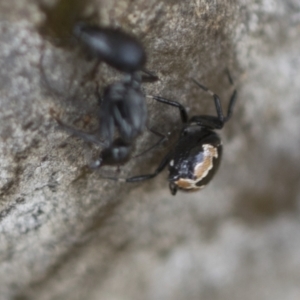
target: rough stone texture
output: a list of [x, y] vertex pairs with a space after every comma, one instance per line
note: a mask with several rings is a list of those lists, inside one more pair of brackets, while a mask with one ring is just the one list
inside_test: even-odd
[[[70, 1], [41, 1], [0, 1], [0, 165], [0, 299], [82, 299], [129, 300], [152, 299], [265, 300], [300, 299], [300, 151], [300, 83], [300, 5], [298, 0], [173, 1], [141, 0]], [[145, 92], [179, 100], [190, 108], [190, 112], [213, 113], [212, 100], [193, 85], [189, 79], [194, 77], [218, 93], [226, 104], [231, 90], [222, 70], [229, 66], [238, 87], [238, 101], [233, 118], [221, 132], [225, 148], [222, 166], [213, 182], [201, 192], [190, 194], [179, 193], [176, 197], [169, 195], [165, 172], [151, 181], [141, 184], [117, 184], [101, 179], [98, 172], [84, 172], [83, 166], [90, 161], [97, 150], [59, 130], [49, 112], [54, 110], [67, 122], [87, 130], [95, 127], [96, 83], [102, 88], [117, 74], [102, 64], [95, 78], [84, 79], [84, 75], [93, 67], [93, 62], [87, 62], [73, 46], [59, 45], [58, 41], [67, 41], [67, 30], [73, 23], [79, 12], [93, 13], [98, 22], [122, 27], [138, 36], [144, 43], [149, 54], [148, 69], [156, 71], [162, 81], [145, 85]], [[178, 111], [149, 101], [149, 124], [163, 133], [180, 130]], [[133, 160], [122, 169], [122, 174], [134, 174], [154, 168], [168, 148], [161, 147], [144, 156]], [[145, 149], [154, 139], [148, 132], [137, 141], [138, 150]], [[106, 168], [105, 172], [114, 173], [114, 168]]]

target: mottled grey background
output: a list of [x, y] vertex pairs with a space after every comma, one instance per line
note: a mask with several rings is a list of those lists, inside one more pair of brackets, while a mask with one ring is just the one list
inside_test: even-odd
[[[298, 0], [244, 0], [204, 1], [144, 0], [36, 1], [0, 0], [0, 281], [0, 299], [180, 300], [241, 300], [300, 300], [300, 119], [300, 4]], [[232, 119], [223, 130], [224, 158], [216, 178], [201, 192], [171, 196], [168, 190], [165, 172], [153, 180], [140, 184], [119, 184], [101, 179], [99, 172], [85, 172], [83, 167], [100, 151], [59, 130], [49, 113], [54, 110], [65, 122], [86, 130], [95, 129], [97, 104], [95, 92], [120, 75], [102, 64], [93, 78], [85, 76], [93, 66], [69, 39], [69, 31], [79, 15], [105, 25], [120, 26], [140, 38], [149, 53], [147, 68], [157, 73], [161, 79], [158, 83], [144, 85], [146, 93], [164, 96], [185, 103], [191, 113], [214, 113], [212, 99], [199, 90], [189, 79], [194, 77], [218, 93], [225, 106], [232, 91], [223, 72], [226, 67], [230, 69], [238, 90], [238, 102]], [[150, 126], [164, 133], [180, 130], [178, 110], [148, 100]], [[153, 170], [168, 149], [169, 142], [144, 156], [133, 160], [121, 169], [122, 176]], [[137, 142], [137, 153], [155, 140], [151, 134], [145, 132]], [[104, 168], [102, 172], [115, 175], [115, 168]]]

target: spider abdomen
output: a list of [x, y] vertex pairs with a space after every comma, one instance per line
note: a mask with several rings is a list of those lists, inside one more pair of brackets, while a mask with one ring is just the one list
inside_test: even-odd
[[[215, 132], [198, 127], [194, 134], [189, 133], [186, 138], [182, 138], [177, 145], [176, 149], [181, 149], [177, 152], [175, 149], [174, 155], [169, 164], [169, 179], [171, 192], [176, 193], [177, 189], [188, 191], [195, 191], [204, 188], [207, 183], [212, 179], [218, 168], [220, 163], [222, 152], [222, 146], [220, 138]], [[180, 152], [180, 155], [176, 154]]]

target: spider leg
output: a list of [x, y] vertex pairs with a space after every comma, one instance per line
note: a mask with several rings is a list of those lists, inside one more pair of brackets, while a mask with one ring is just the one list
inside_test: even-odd
[[[236, 98], [237, 92], [235, 88], [234, 90], [230, 98], [230, 99], [227, 111], [227, 115], [224, 121], [225, 122], [226, 122], [231, 118], [233, 111], [234, 106], [236, 102]], [[226, 71], [228, 78], [229, 81], [231, 85], [234, 85], [234, 83], [230, 73], [228, 69], [224, 70]]]
[[196, 115], [198, 116], [194, 116], [189, 120], [189, 124], [195, 123], [195, 124], [213, 129], [222, 129], [224, 124], [224, 122], [221, 122], [218, 117], [214, 116], [204, 115]]
[[177, 107], [179, 109], [182, 122], [183, 123], [187, 123], [188, 119], [188, 115], [186, 109], [183, 105], [176, 101], [170, 100], [167, 99], [159, 96], [153, 96], [147, 95], [148, 98], [151, 98], [159, 102], [172, 106]]
[[160, 139], [154, 144], [147, 149], [136, 155], [131, 158], [137, 158], [145, 154], [161, 144], [165, 142], [168, 138], [168, 136], [161, 133], [151, 128], [147, 128], [150, 132], [160, 137]]
[[226, 122], [231, 118], [233, 111], [234, 106], [236, 102], [237, 91], [235, 90], [234, 90], [232, 95], [230, 99], [229, 105], [228, 106], [227, 115], [225, 119], [224, 118], [224, 122]]
[[[228, 121], [231, 118], [236, 99], [237, 92], [235, 88], [231, 96], [228, 107], [226, 117], [224, 117], [220, 101], [219, 96], [212, 91], [207, 88], [194, 79], [192, 79], [195, 84], [199, 86], [199, 87], [210, 95], [214, 98], [215, 105], [219, 121], [213, 121], [216, 125], [215, 129], [220, 129], [223, 127], [224, 123]], [[234, 85], [233, 80], [230, 73], [228, 69], [225, 69], [226, 73], [228, 77], [228, 79], [231, 85]], [[221, 123], [223, 124], [221, 127]], [[208, 117], [211, 118], [213, 117]]]
[[218, 117], [219, 121], [224, 123], [224, 117], [221, 105], [219, 96], [212, 91], [210, 90], [206, 87], [201, 84], [193, 78], [194, 79], [192, 79], [195, 84], [214, 98], [214, 101]]

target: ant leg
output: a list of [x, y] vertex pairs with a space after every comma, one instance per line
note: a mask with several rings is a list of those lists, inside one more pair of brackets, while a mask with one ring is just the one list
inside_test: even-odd
[[54, 116], [53, 117], [57, 122], [60, 126], [60, 127], [71, 134], [79, 137], [85, 141], [88, 142], [93, 143], [99, 146], [107, 146], [106, 143], [102, 142], [96, 135], [82, 131], [76, 129], [63, 123], [60, 119]]
[[156, 135], [160, 137], [160, 139], [154, 144], [147, 149], [136, 155], [131, 158], [137, 158], [145, 154], [153, 149], [163, 143], [168, 139], [167, 135], [162, 134], [159, 132], [151, 128], [147, 128], [149, 131]]
[[163, 158], [163, 159], [156, 170], [153, 173], [135, 176], [127, 178], [121, 178], [115, 177], [103, 176], [101, 175], [102, 178], [113, 180], [119, 182], [126, 182], [130, 183], [135, 182], [140, 182], [148, 180], [153, 178], [157, 176], [166, 166], [170, 160], [171, 156], [174, 153], [170, 152]]
[[218, 117], [218, 118], [220, 121], [221, 122], [225, 122], [224, 120], [224, 116], [222, 110], [222, 108], [220, 102], [219, 96], [212, 91], [210, 90], [206, 87], [201, 84], [193, 78], [193, 82], [197, 85], [203, 90], [213, 97], [214, 99], [216, 109]]
[[100, 63], [101, 65], [101, 60], [98, 60], [92, 68], [93, 69], [89, 70], [86, 74], [84, 74], [82, 79], [80, 83], [81, 86], [83, 86], [86, 82], [94, 79], [98, 71], [99, 67]]
[[97, 98], [97, 103], [99, 107], [102, 105], [103, 101], [103, 97], [101, 93], [100, 92], [100, 86], [98, 80], [95, 85], [96, 85], [95, 94]]
[[147, 75], [145, 77], [145, 75], [143, 76], [142, 74], [142, 82], [151, 82], [151, 83], [159, 80], [159, 77], [158, 76], [154, 74], [150, 71], [144, 68], [141, 71]]
[[186, 109], [183, 105], [176, 101], [169, 100], [165, 98], [158, 96], [153, 96], [147, 95], [148, 98], [151, 98], [159, 102], [176, 107], [179, 109], [182, 122], [183, 123], [187, 123], [188, 119], [188, 115]]
[[44, 84], [48, 91], [49, 92], [50, 92], [52, 96], [62, 96], [60, 92], [53, 87], [50, 83], [43, 64], [45, 56], [46, 48], [45, 50], [46, 46], [44, 42], [41, 47], [41, 55], [39, 61], [39, 69], [41, 76], [41, 80], [42, 84]]

